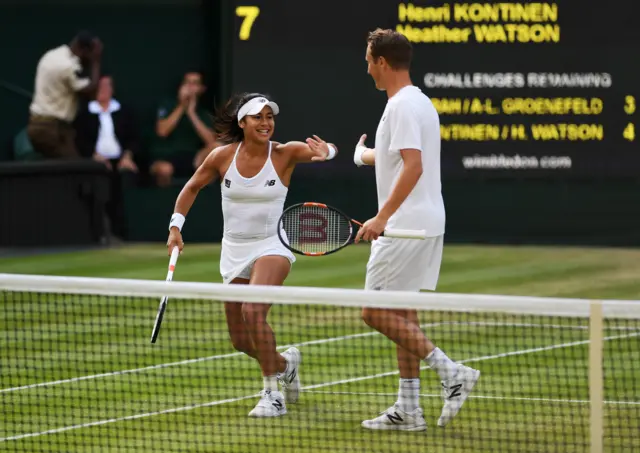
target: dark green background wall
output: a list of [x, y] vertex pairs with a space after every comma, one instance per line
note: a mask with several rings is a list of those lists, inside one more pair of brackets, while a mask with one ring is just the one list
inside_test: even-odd
[[[135, 107], [146, 127], [152, 126], [154, 109], [158, 97], [171, 93], [176, 82], [186, 68], [201, 66], [208, 72], [211, 89], [208, 101], [212, 107], [214, 99], [229, 94], [222, 84], [224, 74], [228, 74], [230, 55], [219, 52], [225, 28], [230, 26], [221, 17], [222, 0], [57, 0], [54, 7], [47, 0], [4, 0], [0, 6], [0, 79], [31, 91], [38, 58], [48, 49], [69, 41], [78, 28], [90, 28], [101, 36], [105, 44], [104, 65], [115, 76], [117, 97]], [[640, 185], [636, 179], [565, 180], [557, 179], [445, 179], [443, 185], [447, 216], [447, 241], [640, 245]], [[295, 174], [287, 203], [314, 200], [336, 205], [355, 217], [363, 220], [375, 214], [376, 208], [374, 175], [370, 168], [348, 173], [335, 170], [330, 163], [312, 172], [310, 167]], [[166, 226], [179, 190], [179, 186], [169, 189], [137, 188], [126, 192], [131, 241], [166, 241]], [[202, 192], [189, 216], [185, 232], [186, 241], [215, 241], [221, 238], [222, 222], [218, 186], [213, 185]], [[0, 143], [3, 148], [27, 121], [29, 100], [0, 87]], [[345, 144], [340, 152], [348, 155], [353, 151]], [[287, 62], [278, 62], [285, 70]], [[288, 140], [308, 131], [300, 131]]]

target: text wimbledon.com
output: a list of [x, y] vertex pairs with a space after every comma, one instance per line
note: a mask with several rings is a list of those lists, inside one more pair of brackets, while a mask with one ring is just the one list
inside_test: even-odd
[[502, 154], [480, 155], [462, 156], [462, 163], [465, 169], [504, 169], [521, 170], [550, 169], [570, 169], [572, 165], [571, 157], [567, 156], [520, 156], [522, 155], [507, 156]]

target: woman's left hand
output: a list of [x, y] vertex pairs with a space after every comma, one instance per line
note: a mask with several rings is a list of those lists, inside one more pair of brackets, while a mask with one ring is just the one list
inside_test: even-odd
[[319, 137], [317, 135], [313, 135], [313, 138], [307, 138], [306, 142], [309, 147], [316, 155], [310, 159], [313, 161], [325, 161], [329, 154], [329, 148], [327, 143]]

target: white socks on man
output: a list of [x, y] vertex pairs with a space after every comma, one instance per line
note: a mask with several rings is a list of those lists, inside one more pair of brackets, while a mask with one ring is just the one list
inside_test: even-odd
[[[442, 388], [442, 396], [444, 404], [438, 423], [439, 427], [444, 427], [457, 415], [479, 378], [480, 372], [464, 365], [455, 363], [440, 348], [436, 348], [423, 360], [440, 376]], [[413, 379], [400, 379], [399, 385], [398, 398], [394, 405], [389, 408], [376, 418], [363, 421], [362, 426], [367, 429], [378, 430], [424, 431], [427, 427], [419, 404], [420, 378]]]
[[[410, 414], [419, 407], [420, 379], [415, 377], [414, 379], [400, 379], [399, 384], [397, 406], [402, 410]], [[433, 370], [437, 372], [442, 381], [448, 381], [454, 377], [458, 370], [458, 364], [454, 363], [440, 348], [436, 348], [424, 359]]]
[[419, 406], [420, 380], [419, 378], [411, 379], [404, 379], [400, 379], [399, 387], [397, 405], [399, 408], [405, 412], [410, 413], [416, 410]]
[[270, 392], [277, 391], [278, 389], [278, 382], [277, 375], [273, 375], [271, 376], [263, 376], [264, 391], [268, 391]]
[[[406, 379], [401, 378], [399, 382], [398, 399], [396, 405], [405, 412], [410, 413], [416, 410], [419, 406], [420, 378]], [[458, 369], [458, 364], [454, 363], [440, 348], [436, 348], [424, 359], [433, 370], [437, 372], [442, 381], [448, 381], [454, 377]]]
[[363, 421], [362, 426], [367, 429], [378, 430], [424, 431], [427, 427], [422, 410], [419, 406], [420, 378], [414, 379], [400, 379], [398, 395], [398, 399], [395, 404], [382, 413], [377, 417], [373, 419]]
[[458, 370], [458, 365], [454, 362], [442, 351], [437, 347], [424, 359], [430, 367], [436, 371], [442, 381], [447, 381], [455, 377]]

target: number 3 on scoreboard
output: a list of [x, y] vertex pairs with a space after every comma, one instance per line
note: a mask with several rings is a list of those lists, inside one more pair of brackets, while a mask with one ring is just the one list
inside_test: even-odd
[[242, 40], [248, 40], [250, 36], [252, 27], [254, 23], [260, 12], [259, 6], [238, 6], [236, 9], [236, 16], [244, 18], [241, 25], [239, 33], [239, 38]]

